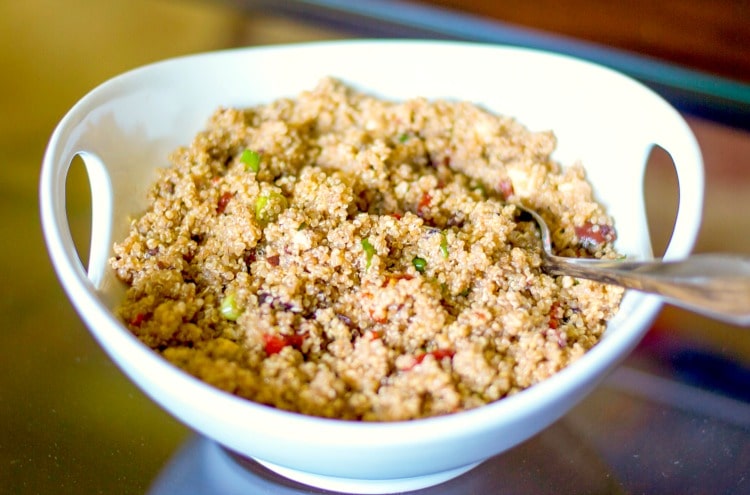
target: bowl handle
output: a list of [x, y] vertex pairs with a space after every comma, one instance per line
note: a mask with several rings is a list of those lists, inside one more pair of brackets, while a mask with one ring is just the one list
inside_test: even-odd
[[111, 236], [112, 232], [113, 208], [113, 189], [108, 170], [98, 155], [90, 152], [83, 151], [78, 153], [85, 165], [90, 185], [92, 210], [91, 215], [91, 231], [87, 275], [95, 287], [99, 287], [104, 277], [112, 242]]
[[671, 156], [678, 181], [679, 193], [676, 217], [672, 234], [670, 240], [663, 256], [664, 259], [679, 259], [689, 255], [692, 249], [700, 227], [700, 221], [694, 221], [702, 218], [704, 190], [704, 172], [702, 155], [696, 139], [689, 126], [676, 110], [669, 107], [662, 115], [662, 119], [654, 118], [655, 129], [654, 135], [658, 136], [654, 144], [659, 145]]
[[[96, 288], [100, 288], [104, 278], [111, 245], [111, 231], [113, 204], [113, 193], [111, 180], [107, 169], [102, 160], [93, 152], [80, 150], [67, 152], [53, 152], [45, 157], [40, 186], [40, 207], [43, 228], [51, 257], [56, 258], [54, 265], [59, 268], [66, 266], [59, 274], [62, 278], [75, 275], [82, 278], [87, 278]], [[91, 231], [88, 262], [88, 269], [84, 271], [82, 264], [70, 261], [82, 259], [73, 240], [66, 208], [66, 182], [72, 161], [78, 155], [84, 163], [90, 187], [91, 199]]]

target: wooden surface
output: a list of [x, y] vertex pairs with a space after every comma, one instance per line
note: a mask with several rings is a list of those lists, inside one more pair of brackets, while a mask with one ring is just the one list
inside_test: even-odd
[[674, 62], [683, 65], [742, 81], [750, 82], [750, 2], [739, 0], [670, 0], [660, 1], [640, 0], [616, 1], [570, 0], [562, 2], [554, 0], [527, 1], [523, 0], [419, 0], [424, 3], [476, 14], [506, 22], [595, 42]]
[[[147, 0], [69, 0], [29, 0], [0, 2], [0, 63], [4, 68], [0, 83], [0, 216], [0, 275], [0, 310], [3, 320], [0, 343], [0, 489], [14, 493], [95, 493], [116, 481], [119, 493], [143, 493], [145, 480], [151, 479], [186, 434], [185, 429], [160, 411], [116, 370], [86, 331], [62, 291], [50, 265], [40, 231], [37, 206], [37, 181], [44, 147], [58, 121], [73, 103], [96, 85], [121, 72], [155, 60], [200, 51], [253, 44], [341, 37], [335, 33], [259, 15], [244, 15], [212, 3]], [[692, 118], [691, 122], [705, 154], [708, 181], [704, 224], [697, 247], [699, 251], [730, 250], [750, 254], [750, 134]], [[657, 323], [663, 330], [693, 341], [698, 345], [750, 362], [750, 332], [668, 308]], [[669, 206], [674, 200], [667, 158], [657, 156], [648, 187], [656, 237], [662, 239], [670, 226]], [[88, 224], [87, 182], [82, 174], [71, 175], [69, 214], [74, 233], [84, 237]], [[112, 456], [118, 462], [102, 462], [102, 456]]]

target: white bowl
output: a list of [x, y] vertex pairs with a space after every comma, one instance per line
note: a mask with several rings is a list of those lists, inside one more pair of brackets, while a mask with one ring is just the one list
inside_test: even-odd
[[[353, 41], [241, 49], [178, 58], [133, 70], [100, 85], [75, 105], [55, 129], [44, 158], [40, 188], [41, 220], [52, 263], [69, 297], [94, 336], [123, 371], [157, 403], [194, 430], [297, 481], [333, 490], [367, 493], [403, 491], [440, 483], [527, 439], [566, 413], [633, 349], [660, 308], [661, 299], [631, 291], [626, 294], [620, 310], [600, 342], [581, 359], [549, 379], [518, 394], [477, 409], [441, 417], [394, 423], [359, 423], [309, 417], [253, 403], [219, 391], [176, 368], [137, 340], [112, 313], [124, 291], [107, 264], [113, 240], [125, 237], [129, 215], [145, 209], [147, 188], [173, 148], [189, 142], [217, 106], [250, 106], [313, 88], [320, 78], [331, 75], [375, 95], [399, 100], [417, 96], [470, 100], [517, 119], [533, 130], [553, 129], [560, 143], [554, 157], [566, 165], [582, 159], [597, 196], [616, 220], [618, 251], [639, 259], [652, 257], [644, 205], [643, 180], [648, 153], [657, 144], [672, 154], [679, 183], [679, 211], [665, 259], [680, 258], [689, 253], [698, 232], [703, 200], [703, 172], [700, 151], [687, 124], [669, 104], [640, 84], [616, 72], [572, 58], [523, 49], [450, 42], [396, 41]], [[65, 207], [65, 180], [72, 158], [82, 155], [91, 183], [93, 207], [89, 269], [82, 267], [69, 231]]]

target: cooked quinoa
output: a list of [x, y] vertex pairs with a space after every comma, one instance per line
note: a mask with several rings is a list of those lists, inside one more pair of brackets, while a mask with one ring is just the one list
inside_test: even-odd
[[383, 101], [329, 77], [296, 97], [245, 109], [219, 108], [189, 145], [176, 150], [150, 190], [148, 211], [133, 220], [127, 237], [115, 245], [111, 266], [129, 288], [118, 314], [138, 338], [180, 368], [218, 388], [256, 402], [309, 415], [368, 421], [392, 421], [440, 415], [480, 406], [523, 390], [554, 374], [594, 346], [618, 307], [622, 290], [607, 285], [542, 273], [537, 226], [521, 218], [512, 203], [521, 203], [539, 211], [551, 225], [555, 250], [562, 255], [615, 258], [613, 222], [594, 198], [580, 163], [564, 167], [550, 157], [556, 145], [552, 132], [531, 132], [512, 118], [495, 115], [471, 103], [417, 98], [401, 102]]

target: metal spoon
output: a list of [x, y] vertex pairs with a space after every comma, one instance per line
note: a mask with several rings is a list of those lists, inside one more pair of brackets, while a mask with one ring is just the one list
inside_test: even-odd
[[513, 205], [522, 213], [528, 214], [539, 227], [543, 251], [543, 270], [550, 275], [568, 275], [660, 295], [669, 303], [734, 325], [750, 326], [750, 257], [733, 254], [696, 254], [681, 260], [669, 261], [658, 259], [646, 261], [609, 260], [561, 257], [553, 254], [550, 231], [546, 223], [538, 213], [520, 205]]

